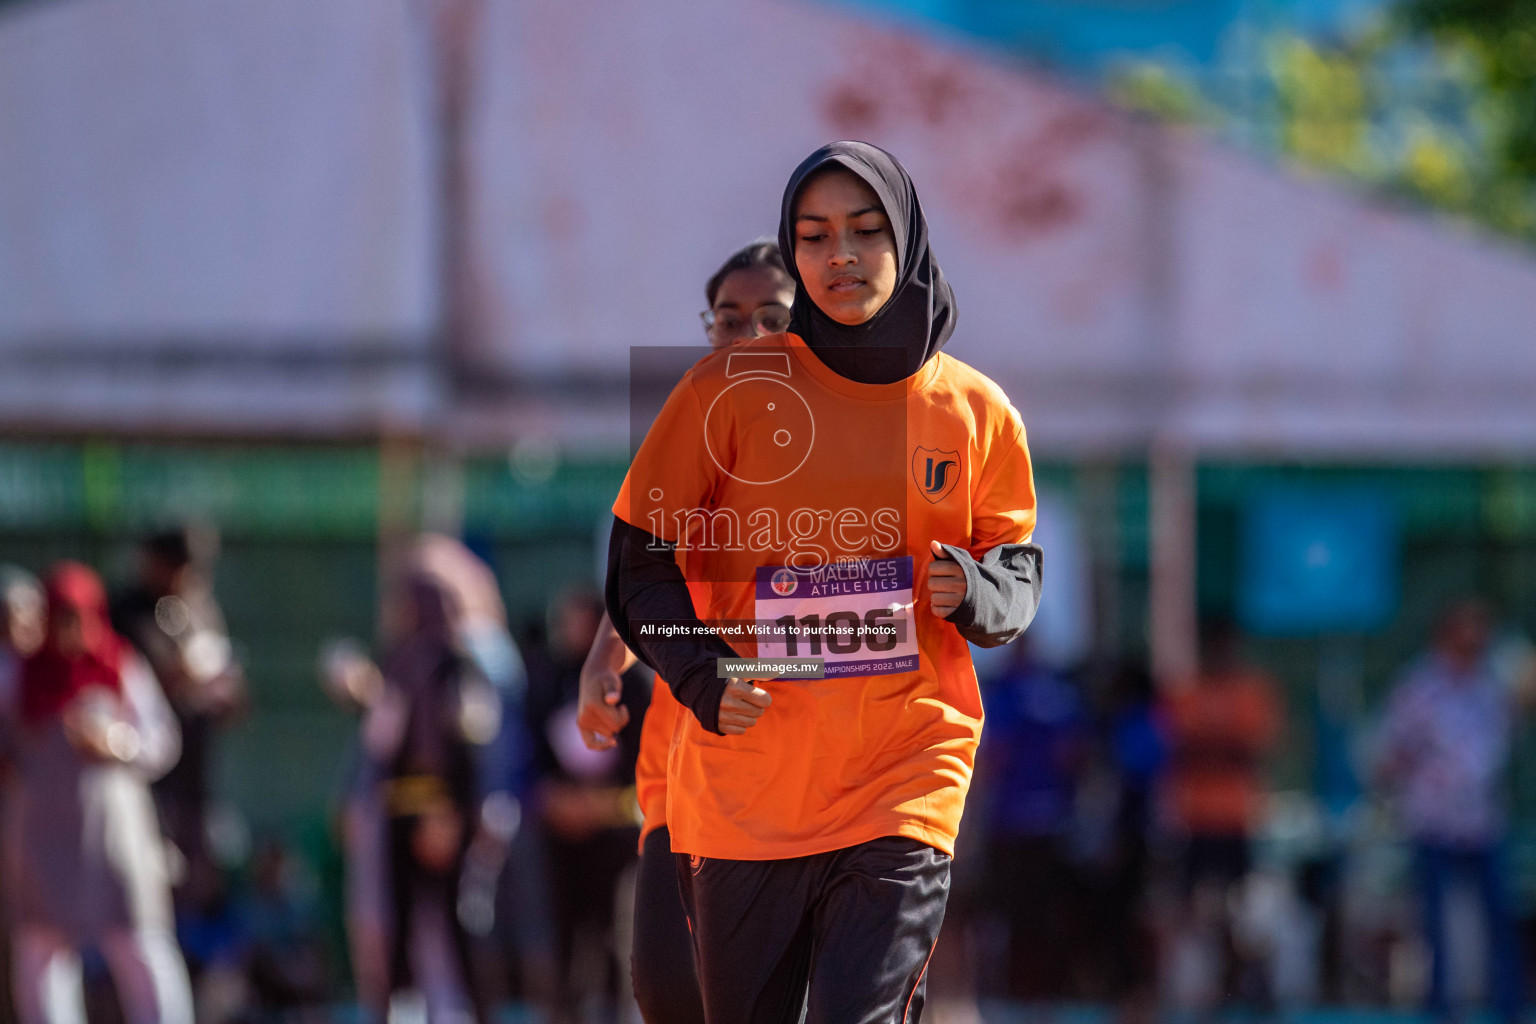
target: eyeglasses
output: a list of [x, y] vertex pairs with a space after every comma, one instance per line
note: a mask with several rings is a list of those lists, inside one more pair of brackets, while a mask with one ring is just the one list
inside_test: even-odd
[[750, 317], [745, 318], [734, 311], [728, 310], [717, 312], [712, 309], [699, 314], [708, 335], [714, 341], [733, 341], [741, 338], [781, 333], [788, 329], [791, 317], [790, 308], [778, 303], [769, 303], [755, 309]]

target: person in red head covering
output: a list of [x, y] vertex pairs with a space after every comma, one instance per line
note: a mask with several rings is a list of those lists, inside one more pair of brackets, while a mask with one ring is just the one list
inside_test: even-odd
[[24, 1023], [84, 1019], [77, 950], [88, 945], [99, 948], [109, 964], [128, 1024], [191, 1024], [192, 1002], [185, 967], [173, 938], [167, 863], [147, 783], [173, 765], [179, 753], [179, 734], [158, 685], [144, 663], [110, 627], [105, 590], [95, 572], [78, 562], [57, 564], [46, 578], [46, 631], [42, 646], [22, 663], [14, 710], [16, 773], [6, 833], [8, 882], [14, 901], [14, 981], [18, 1018]]
[[[77, 699], [88, 694], [92, 701], [121, 699], [124, 645], [106, 619], [105, 594], [99, 579], [91, 569], [78, 563], [66, 562], [56, 566], [46, 583], [47, 627], [42, 647], [24, 663], [20, 709], [23, 725], [35, 725], [60, 717], [66, 709], [75, 707]], [[104, 730], [78, 732], [78, 739], [89, 744], [108, 742]], [[84, 723], [75, 715], [72, 725]]]

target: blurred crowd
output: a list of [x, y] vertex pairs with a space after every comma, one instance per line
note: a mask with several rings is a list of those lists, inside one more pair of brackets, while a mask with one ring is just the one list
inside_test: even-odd
[[1271, 768], [1283, 750], [1313, 733], [1314, 762], [1326, 757], [1323, 722], [1302, 723], [1311, 707], [1289, 708], [1275, 679], [1244, 660], [1242, 638], [1229, 620], [1213, 619], [1202, 626], [1199, 667], [1189, 678], [1155, 681], [1135, 663], [1061, 671], [1034, 659], [1027, 637], [982, 685], [988, 716], [945, 928], [948, 978], [938, 995], [940, 1020], [973, 1020], [976, 996], [1028, 1001], [1109, 1003], [1130, 1020], [1146, 1019], [1160, 1007], [1206, 1014], [1236, 1008], [1267, 1012], [1345, 1005], [1425, 1010], [1436, 1020], [1457, 1020], [1481, 1002], [1506, 1021], [1521, 1018], [1529, 962], [1522, 937], [1531, 917], [1511, 877], [1505, 782], [1520, 721], [1532, 701], [1532, 662], [1523, 637], [1497, 629], [1493, 613], [1482, 600], [1462, 599], [1445, 608], [1424, 648], [1386, 687], [1384, 699], [1342, 741], [1358, 792], [1344, 803], [1273, 789]]
[[[261, 836], [237, 866], [219, 854], [213, 775], [220, 730], [246, 713], [253, 697], [212, 587], [218, 547], [209, 533], [184, 527], [143, 538], [136, 578], [111, 594], [95, 571], [79, 562], [0, 573], [0, 741], [3, 745], [4, 1012], [21, 1021], [228, 1022], [345, 1019], [479, 1022], [512, 1002], [571, 1023], [637, 1021], [629, 983], [638, 817], [634, 770], [652, 681], [642, 666], [621, 677], [628, 724], [610, 749], [590, 750], [575, 723], [582, 668], [604, 618], [601, 596], [586, 586], [561, 590], [543, 621], [514, 627], [490, 566], [457, 540], [427, 534], [401, 546], [384, 578], [378, 644], [333, 640], [320, 655], [321, 685], [358, 722], [343, 787], [335, 796], [335, 844], [344, 858], [344, 950], [328, 932], [317, 866], [284, 835]], [[987, 721], [928, 996], [933, 1021], [978, 1021], [988, 1001], [1107, 1004], [1132, 1021], [1169, 1007], [1200, 1012], [1336, 1005], [1422, 1005], [1444, 1020], [1479, 1000], [1510, 1021], [1524, 1010], [1526, 913], [1510, 876], [1504, 778], [1531, 687], [1531, 657], [1507, 642], [1487, 605], [1466, 599], [1447, 606], [1419, 656], [1401, 670], [1348, 749], [1364, 795], [1341, 806], [1272, 791], [1271, 764], [1303, 731], [1274, 678], [1245, 660], [1242, 635], [1226, 620], [1203, 624], [1198, 671], [1183, 679], [1155, 680], [1140, 662], [1049, 666], [1024, 638], [980, 665]]]

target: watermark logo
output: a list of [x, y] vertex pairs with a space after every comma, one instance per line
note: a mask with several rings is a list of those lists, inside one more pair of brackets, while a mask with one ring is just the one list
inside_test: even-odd
[[[692, 582], [742, 582], [755, 567], [785, 567], [791, 571], [778, 579], [753, 579], [764, 596], [798, 601], [812, 585], [805, 573], [847, 558], [888, 557], [905, 548], [911, 486], [900, 471], [911, 458], [906, 401], [861, 403], [851, 411], [842, 397], [826, 392], [785, 345], [758, 341], [698, 360], [697, 350], [632, 349], [630, 412], [632, 449], [638, 459], [676, 387], [676, 377], [691, 372], [690, 390], [704, 421], [683, 432], [659, 434], [635, 477], [625, 520], [651, 534], [653, 551], [669, 553]], [[673, 459], [680, 471], [676, 485], [667, 486]], [[944, 468], [945, 484], [951, 487], [952, 467]]]
[[932, 503], [938, 503], [953, 490], [959, 477], [960, 457], [958, 451], [943, 451], [919, 446], [913, 453], [911, 465], [913, 479], [923, 496]]
[[[726, 379], [733, 381], [716, 396], [705, 413], [705, 446], [716, 466], [729, 476], [745, 484], [766, 485], [781, 482], [797, 471], [809, 456], [815, 440], [815, 422], [808, 401], [788, 382], [791, 377], [791, 359], [785, 351], [750, 351], [732, 352], [727, 358]], [[713, 434], [724, 425], [735, 425], [740, 429], [720, 431], [733, 439], [733, 450], [717, 451]]]

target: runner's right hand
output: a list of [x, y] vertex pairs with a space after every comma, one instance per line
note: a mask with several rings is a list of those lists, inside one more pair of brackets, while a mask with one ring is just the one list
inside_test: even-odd
[[580, 675], [577, 715], [577, 725], [584, 744], [591, 750], [607, 750], [616, 744], [615, 736], [628, 724], [630, 716], [628, 708], [620, 703], [622, 684], [619, 674], [611, 670], [584, 667]]
[[718, 717], [718, 727], [724, 735], [742, 735], [755, 724], [772, 703], [772, 697], [767, 691], [757, 686], [751, 681], [733, 677], [729, 679], [721, 698]]

